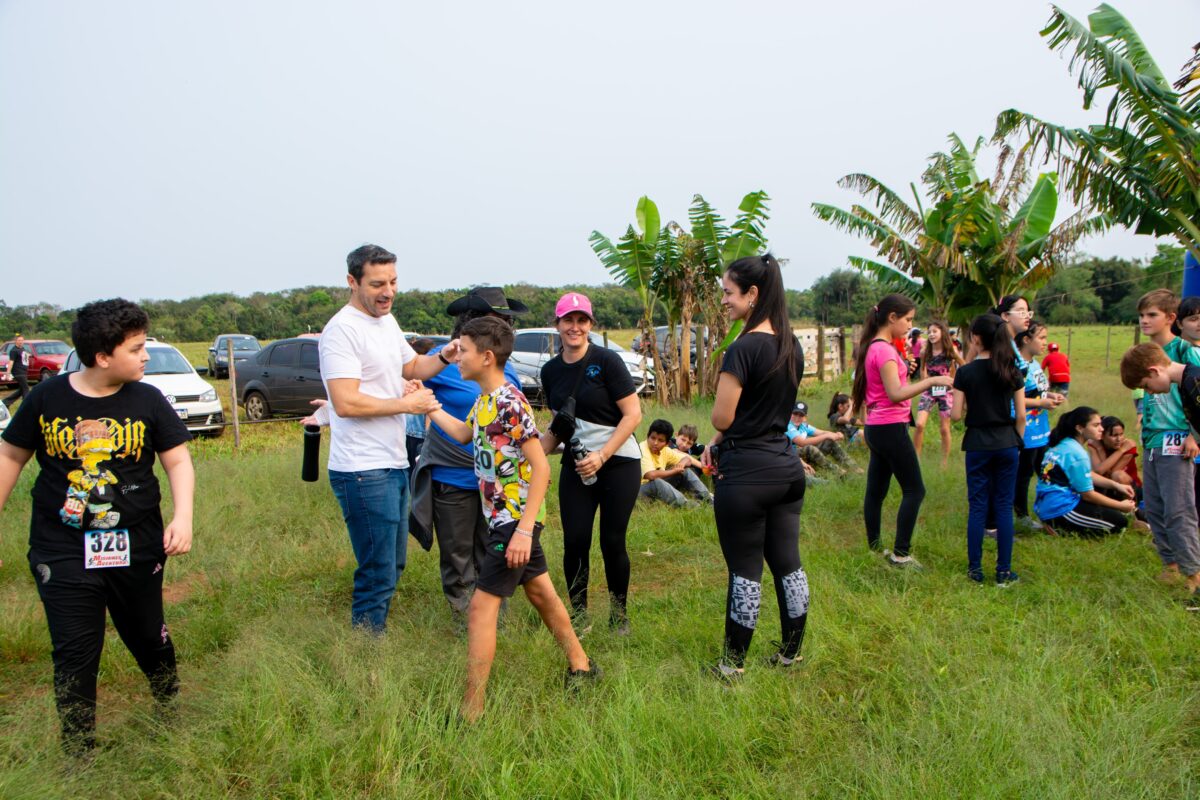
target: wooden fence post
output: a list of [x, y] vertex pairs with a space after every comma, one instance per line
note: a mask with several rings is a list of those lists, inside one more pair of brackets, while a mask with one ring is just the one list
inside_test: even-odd
[[1141, 339], [1141, 334], [1140, 325], [1134, 325], [1134, 337], [1133, 344], [1136, 345], [1140, 343]]
[[1071, 346], [1073, 331], [1069, 326], [1068, 331], [1067, 355], [1069, 359], [1071, 352]]
[[233, 428], [235, 449], [240, 449], [240, 432], [238, 414], [237, 392], [236, 385], [236, 369], [234, 357], [233, 341], [231, 337], [227, 341], [229, 366], [227, 371], [230, 383], [230, 391], [231, 409], [233, 420]]
[[1111, 326], [1106, 326], [1106, 354], [1105, 359], [1106, 369], [1110, 367], [1111, 337]]
[[826, 338], [824, 325], [819, 322], [817, 330], [817, 376], [819, 381], [823, 383], [826, 379], [826, 359], [825, 346]]
[[838, 334], [839, 360], [839, 374], [844, 374], [847, 370], [847, 343], [845, 326], [840, 326]]

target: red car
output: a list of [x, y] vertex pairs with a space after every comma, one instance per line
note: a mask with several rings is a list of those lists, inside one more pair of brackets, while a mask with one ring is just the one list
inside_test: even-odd
[[[28, 366], [28, 381], [33, 382], [43, 380], [58, 374], [71, 348], [62, 340], [30, 339], [26, 338], [25, 346], [30, 352], [30, 362]], [[8, 375], [8, 353], [15, 341], [9, 340], [0, 345], [0, 376]], [[10, 380], [9, 384], [16, 384]]]

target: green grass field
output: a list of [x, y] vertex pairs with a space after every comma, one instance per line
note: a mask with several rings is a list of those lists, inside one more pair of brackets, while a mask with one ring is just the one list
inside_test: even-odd
[[[743, 685], [729, 690], [699, 675], [720, 647], [726, 578], [710, 512], [638, 507], [630, 529], [632, 636], [618, 639], [599, 627], [583, 644], [605, 670], [605, 681], [576, 699], [562, 695], [562, 657], [524, 599], [514, 601], [500, 640], [487, 717], [472, 729], [442, 725], [460, 695], [465, 654], [440, 591], [436, 555], [413, 546], [393, 605], [388, 635], [376, 641], [347, 628], [353, 558], [329, 484], [299, 481], [301, 432], [292, 424], [247, 428], [241, 451], [233, 451], [231, 437], [194, 443], [198, 482], [194, 551], [167, 567], [168, 618], [179, 653], [183, 687], [179, 720], [164, 730], [146, 715], [151, 698], [139, 671], [111, 629], [100, 680], [99, 755], [89, 768], [72, 772], [58, 750], [47, 631], [25, 556], [32, 468], [26, 471], [0, 523], [0, 798], [110, 797], [683, 798], [802, 797], [937, 798], [1200, 797], [1199, 619], [1153, 579], [1160, 568], [1147, 536], [1132, 532], [1100, 543], [1030, 536], [1017, 541], [1014, 562], [1023, 580], [1007, 590], [965, 580], [965, 486], [957, 446], [949, 470], [936, 468], [936, 432], [927, 438], [926, 499], [914, 545], [924, 573], [895, 572], [866, 551], [861, 522], [862, 478], [811, 488], [803, 511], [801, 548], [813, 590], [805, 664], [788, 673], [750, 665]], [[1114, 375], [1131, 330], [1113, 331], [1111, 367], [1104, 368], [1105, 329], [1077, 329], [1072, 339], [1073, 399], [1131, 418], [1129, 397]], [[779, 630], [772, 597], [766, 597], [751, 659], [766, 657]], [[553, 490], [545, 542], [554, 578], [562, 587], [557, 511]], [[643, 426], [659, 414], [708, 427], [708, 409], [647, 409]], [[598, 547], [593, 549], [594, 610], [602, 617], [606, 607]], [[822, 418], [832, 385], [802, 390]], [[896, 489], [884, 513], [895, 514]], [[1050, 335], [1066, 347], [1065, 330]]]

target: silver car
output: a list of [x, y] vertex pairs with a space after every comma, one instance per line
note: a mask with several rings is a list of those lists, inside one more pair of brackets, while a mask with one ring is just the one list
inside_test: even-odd
[[[527, 328], [515, 330], [513, 352], [510, 359], [520, 369], [527, 368], [540, 375], [541, 367], [558, 353], [561, 348], [560, 336], [555, 328]], [[608, 349], [615, 351], [621, 358], [633, 379], [637, 394], [651, 394], [654, 388], [654, 374], [652, 361], [629, 351], [609, 340]], [[600, 347], [605, 347], [604, 337], [593, 331], [589, 336], [591, 343]]]

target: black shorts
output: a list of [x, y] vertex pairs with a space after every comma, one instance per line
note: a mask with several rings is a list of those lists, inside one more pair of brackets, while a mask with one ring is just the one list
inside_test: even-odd
[[485, 553], [482, 563], [478, 567], [477, 588], [495, 596], [506, 598], [513, 596], [517, 587], [523, 585], [548, 571], [547, 562], [540, 544], [540, 535], [544, 526], [540, 523], [535, 524], [529, 561], [521, 568], [509, 569], [507, 562], [507, 546], [515, 531], [518, 524], [516, 521], [489, 528]]

